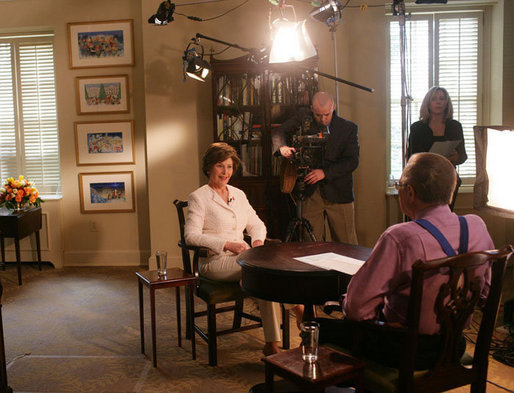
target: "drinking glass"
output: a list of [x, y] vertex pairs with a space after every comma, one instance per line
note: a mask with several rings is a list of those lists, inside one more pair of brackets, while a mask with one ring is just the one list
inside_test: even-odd
[[167, 251], [156, 251], [156, 259], [158, 274], [158, 276], [162, 277], [166, 275], [167, 263]]
[[306, 321], [301, 323], [300, 327], [301, 333], [300, 332], [301, 340], [302, 356], [303, 360], [309, 363], [313, 363], [317, 361], [318, 355], [319, 328], [319, 323], [312, 321]]

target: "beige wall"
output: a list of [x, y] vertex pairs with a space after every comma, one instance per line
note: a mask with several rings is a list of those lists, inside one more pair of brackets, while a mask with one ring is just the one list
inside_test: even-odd
[[[55, 223], [50, 225], [49, 244], [44, 253], [44, 259], [50, 259], [58, 265], [118, 265], [147, 263], [148, 257], [158, 249], [167, 249], [170, 254], [170, 265], [181, 266], [181, 260], [176, 243], [178, 239], [177, 217], [172, 203], [175, 198], [183, 199], [205, 181], [199, 167], [201, 154], [212, 139], [212, 110], [210, 82], [183, 81], [181, 57], [187, 44], [196, 32], [248, 47], [261, 47], [268, 43], [267, 26], [269, 4], [268, 0], [252, 0], [244, 6], [220, 19], [199, 23], [175, 14], [175, 21], [166, 26], [151, 26], [146, 21], [155, 11], [161, 0], [87, 0], [23, 0], [0, 2], [0, 25], [5, 30], [40, 26], [43, 22], [55, 31], [56, 64], [63, 181], [63, 200], [45, 203], [44, 210]], [[386, 32], [384, 7], [370, 7], [364, 12], [357, 8], [346, 8], [342, 23], [335, 32], [338, 69], [334, 68], [334, 46], [329, 28], [320, 22], [308, 21], [308, 28], [320, 52], [319, 70], [376, 89], [373, 94], [340, 83], [338, 109], [340, 115], [357, 123], [360, 127], [361, 161], [355, 177], [357, 231], [361, 245], [372, 246], [387, 224], [397, 217], [395, 200], [386, 200], [384, 189], [386, 177]], [[134, 18], [136, 67], [98, 68], [71, 71], [68, 66], [66, 27], [67, 22], [109, 20]], [[136, 165], [93, 167], [77, 167], [75, 162], [74, 121], [134, 119], [136, 132]], [[81, 214], [78, 193], [78, 172], [134, 170], [136, 177], [137, 213], [97, 214]], [[74, 82], [77, 76], [128, 74], [130, 79], [132, 113], [119, 115], [76, 115]], [[215, 16], [240, 3], [234, 0], [228, 2], [176, 7], [178, 12], [203, 18]], [[499, 222], [492, 220], [490, 230], [504, 238], [512, 235], [511, 221]], [[295, 2], [297, 15], [302, 18], [312, 8], [308, 3]], [[320, 77], [320, 87], [335, 94], [334, 82]], [[506, 92], [503, 97], [503, 113], [512, 112], [512, 99]], [[245, 54], [237, 49], [229, 49], [221, 58], [232, 58]], [[222, 45], [203, 40], [206, 51], [223, 49]], [[383, 0], [371, 0], [368, 5], [383, 5]], [[90, 231], [92, 221], [98, 230]]]
[[[55, 32], [55, 61], [62, 174], [62, 200], [56, 201], [48, 200], [43, 206], [43, 212], [49, 216], [49, 230], [48, 245], [43, 242], [43, 260], [50, 260], [58, 267], [65, 265], [115, 265], [138, 264], [146, 260], [149, 248], [145, 161], [145, 116], [143, 90], [141, 43], [140, 37], [141, 15], [139, 0], [83, 1], [57, 0], [26, 0], [22, 1], [5, 1], [0, 3], [0, 24], [2, 31], [29, 30], [39, 27], [43, 24]], [[135, 19], [136, 66], [82, 69], [71, 70], [68, 65], [67, 34], [67, 23], [116, 19]], [[76, 166], [74, 122], [111, 120], [134, 119], [136, 144], [136, 165], [96, 166]], [[108, 172], [113, 171], [135, 171], [137, 213], [99, 214], [81, 214], [79, 201], [78, 174], [84, 172]], [[90, 115], [77, 115], [75, 93], [75, 78], [79, 76], [112, 75], [128, 74], [131, 94], [131, 110], [130, 114]], [[91, 223], [98, 229], [94, 232], [90, 231]]]

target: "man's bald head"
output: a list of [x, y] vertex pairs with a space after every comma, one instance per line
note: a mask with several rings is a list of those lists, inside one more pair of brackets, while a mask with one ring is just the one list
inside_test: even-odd
[[334, 101], [332, 97], [329, 93], [325, 92], [317, 92], [313, 97], [312, 101], [311, 110], [317, 123], [324, 126], [328, 126], [331, 122], [333, 116], [333, 112], [335, 108]]

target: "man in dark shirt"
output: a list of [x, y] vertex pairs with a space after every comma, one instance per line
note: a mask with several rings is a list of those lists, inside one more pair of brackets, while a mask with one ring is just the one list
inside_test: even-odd
[[275, 130], [272, 136], [275, 152], [288, 159], [293, 157], [296, 152], [295, 148], [287, 145], [288, 138], [297, 133], [308, 118], [312, 119], [317, 126], [307, 130], [302, 130], [304, 134], [328, 133], [328, 138], [324, 144], [324, 153], [320, 167], [310, 169], [304, 179], [306, 186], [303, 209], [304, 217], [311, 223], [316, 240], [323, 240], [324, 228], [326, 216], [332, 240], [352, 244], [357, 244], [354, 215], [353, 172], [359, 165], [358, 125], [339, 117], [334, 112], [335, 107], [334, 100], [328, 92], [319, 92], [314, 95], [310, 110], [302, 110]]

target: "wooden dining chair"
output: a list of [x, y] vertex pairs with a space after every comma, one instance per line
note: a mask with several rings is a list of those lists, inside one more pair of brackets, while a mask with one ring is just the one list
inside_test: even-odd
[[[242, 290], [239, 282], [225, 282], [212, 280], [199, 275], [198, 268], [199, 257], [207, 257], [208, 248], [188, 245], [185, 240], [184, 228], [185, 224], [185, 210], [188, 205], [187, 201], [174, 200], [174, 204], [177, 210], [180, 233], [180, 240], [178, 244], [182, 252], [183, 267], [186, 272], [193, 274], [198, 278], [195, 291], [195, 295], [201, 299], [206, 305], [206, 310], [194, 312], [193, 321], [198, 317], [207, 316], [207, 328], [206, 332], [194, 322], [193, 330], [208, 344], [209, 366], [217, 366], [217, 337], [227, 334], [262, 327], [261, 318], [243, 311], [244, 300], [247, 296]], [[217, 331], [216, 320], [216, 314], [234, 311], [233, 323], [231, 328]], [[289, 331], [289, 313], [282, 305], [282, 323], [283, 347], [288, 349], [290, 344]], [[242, 318], [252, 321], [250, 323], [242, 326]], [[231, 303], [233, 304], [217, 307], [223, 303]], [[189, 318], [185, 319], [189, 322]]]
[[[488, 367], [488, 355], [497, 315], [506, 265], [509, 259], [513, 259], [513, 246], [507, 246], [500, 250], [475, 252], [429, 261], [418, 260], [413, 264], [411, 290], [409, 298], [406, 326], [401, 327], [393, 326], [383, 322], [362, 321], [356, 323], [354, 345], [344, 351], [358, 357], [364, 341], [358, 334], [365, 329], [386, 329], [403, 337], [401, 354], [402, 358], [399, 368], [392, 368], [363, 357], [368, 364], [364, 374], [364, 384], [366, 391], [379, 393], [408, 392], [424, 393], [444, 391], [471, 384], [471, 393], [485, 392]], [[444, 343], [433, 368], [426, 370], [415, 370], [415, 360], [418, 343], [419, 327], [424, 280], [434, 274], [442, 274], [449, 277], [440, 287], [433, 307], [441, 327], [440, 334]], [[465, 325], [477, 307], [480, 299], [480, 277], [474, 277], [474, 271], [477, 267], [490, 262], [492, 267], [492, 274], [490, 290], [482, 310], [481, 320], [473, 356], [468, 355], [460, 356], [459, 345]]]

